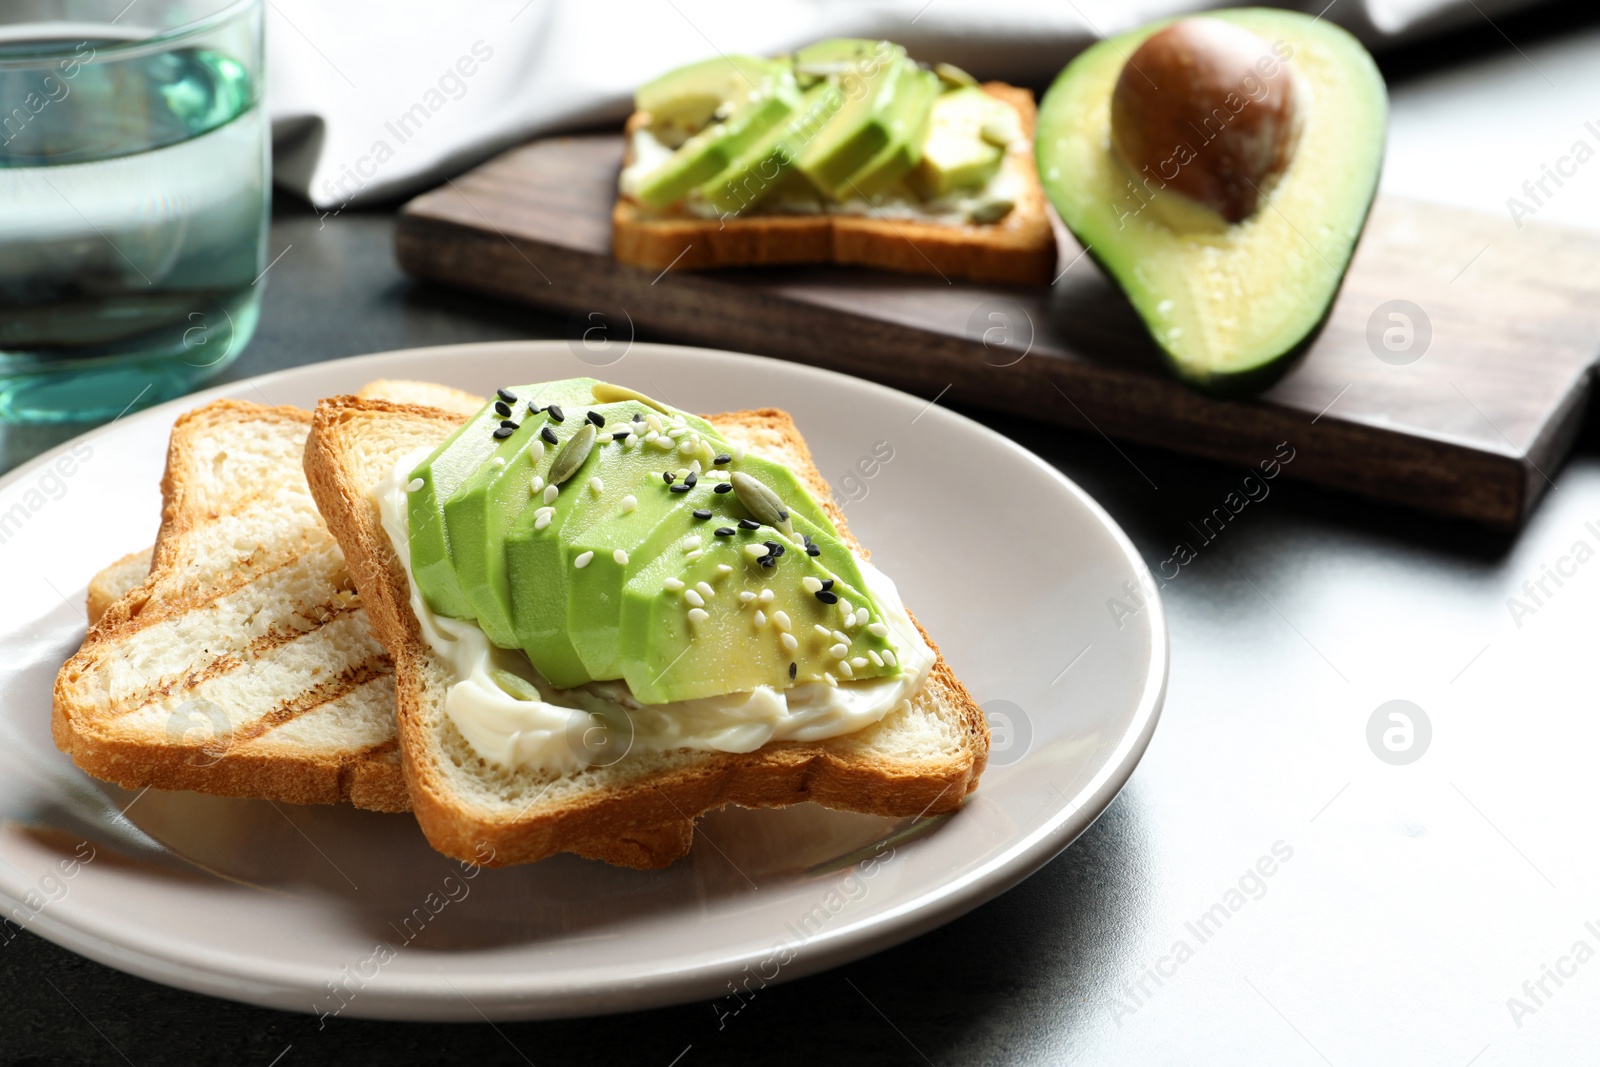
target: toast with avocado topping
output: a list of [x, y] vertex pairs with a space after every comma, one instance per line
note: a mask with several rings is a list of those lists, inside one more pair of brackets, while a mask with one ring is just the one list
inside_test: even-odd
[[[579, 466], [564, 491], [528, 477], [516, 447], [542, 435], [552, 456], [541, 468], [556, 477], [563, 451], [575, 438], [625, 451], [626, 428], [586, 432], [587, 413], [575, 403], [556, 407], [554, 425], [528, 414], [496, 423], [416, 406], [342, 396], [319, 403], [304, 458], [313, 495], [344, 553], [377, 635], [394, 659], [401, 754], [418, 822], [435, 849], [469, 859], [489, 845], [497, 865], [535, 861], [569, 847], [573, 840], [614, 835], [732, 803], [754, 808], [813, 800], [837, 809], [906, 817], [951, 812], [975, 786], [987, 759], [988, 731], [982, 713], [913, 619], [907, 616], [929, 658], [924, 682], [880, 719], [833, 737], [771, 741], [749, 751], [661, 747], [565, 767], [487, 758], [481, 739], [468, 736], [447, 704], [463, 677], [433, 631], [442, 616], [472, 615], [577, 678], [620, 678], [630, 655], [665, 657], [651, 642], [686, 617], [717, 650], [705, 593], [718, 591], [651, 569], [653, 559], [669, 559], [671, 567], [733, 567], [745, 556], [758, 577], [769, 567], [798, 576], [820, 544], [837, 545], [864, 560], [790, 416], [770, 409], [684, 420], [739, 454], [769, 465], [764, 476], [781, 486], [772, 464], [791, 473], [822, 513], [814, 523], [794, 495], [767, 518], [792, 528], [793, 539], [727, 525], [709, 516], [711, 495], [732, 479], [712, 480], [710, 455], [702, 480], [663, 477], [652, 484], [706, 532], [645, 550], [648, 533], [608, 554], [588, 546], [607, 529], [593, 524], [554, 566], [572, 578], [574, 613], [493, 614], [495, 579], [475, 554], [456, 562], [453, 590], [440, 574], [412, 568], [412, 552], [425, 566], [427, 530], [416, 525], [443, 477], [451, 479], [465, 531], [478, 491], [473, 476], [505, 473], [524, 500], [490, 506], [513, 507], [515, 527], [503, 541], [518, 547], [555, 521], [580, 523], [561, 501], [575, 497], [594, 515], [593, 502], [614, 494], [619, 503], [607, 522], [649, 511], [643, 489], [604, 484], [596, 465]], [[758, 679], [819, 669], [800, 652], [771, 661], [771, 649], [793, 649], [787, 627], [761, 613], [755, 599], [742, 602], [761, 633], [762, 648], [734, 666]], [[707, 656], [680, 688], [621, 698], [643, 731], [645, 716], [698, 708], [708, 699], [694, 678], [744, 656]], [[414, 510], [404, 557], [388, 531], [379, 497], [401, 484]], [[475, 428], [495, 433], [470, 470], [440, 473], [449, 445]], [[578, 580], [619, 567], [628, 579], [613, 621], [590, 607], [615, 598]], [[894, 661], [864, 642], [840, 670], [893, 676]], [[507, 677], [499, 683], [532, 703], [551, 696], [543, 679]], [[804, 583], [822, 605], [844, 604], [832, 582]], [[683, 596], [670, 618], [659, 610], [661, 588]], [[877, 621], [858, 627], [847, 620], [845, 638], [866, 642]], [[410, 476], [417, 457], [432, 454], [428, 471]], [[666, 440], [676, 425], [659, 433], [640, 422], [638, 432]], [[630, 631], [629, 612], [637, 609], [648, 624]], [[695, 646], [692, 632], [677, 654], [688, 657]], [[737, 611], [730, 589], [718, 603]], [[536, 597], [540, 580], [516, 595]], [[519, 399], [502, 392], [508, 410]]]
[[[87, 772], [134, 789], [147, 786], [304, 803], [348, 802], [379, 811], [406, 811], [411, 806], [396, 748], [392, 663], [371, 634], [365, 613], [344, 571], [343, 558], [310, 500], [300, 460], [310, 415], [302, 410], [222, 401], [186, 414], [175, 424], [163, 486], [166, 503], [157, 546], [122, 558], [94, 577], [89, 590], [90, 634], [58, 678], [53, 723], [56, 742]], [[571, 851], [626, 867], [661, 867], [688, 852], [693, 823], [681, 818], [600, 840], [575, 841]], [[422, 398], [457, 409], [476, 410], [481, 399], [432, 383], [372, 382], [362, 393]]]
[[639, 88], [626, 131], [625, 153], [613, 218], [613, 254], [617, 260], [653, 270], [828, 262], [1003, 283], [1048, 284], [1056, 272], [1056, 242], [1033, 157], [1034, 100], [1028, 91], [1000, 83], [980, 84], [946, 64], [931, 69], [910, 59], [903, 47], [886, 41], [839, 39], [817, 43], [784, 57], [721, 56], [670, 72]]

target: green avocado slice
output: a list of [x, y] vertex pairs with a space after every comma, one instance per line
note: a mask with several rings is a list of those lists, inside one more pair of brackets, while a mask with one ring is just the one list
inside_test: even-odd
[[773, 63], [767, 79], [728, 101], [729, 115], [688, 138], [659, 169], [654, 170], [640, 182], [635, 194], [640, 201], [653, 208], [665, 208], [680, 200], [692, 189], [713, 178], [770, 129], [781, 123], [802, 104], [800, 90], [788, 65]]
[[848, 178], [836, 192], [838, 199], [874, 197], [885, 191], [915, 168], [921, 160], [935, 100], [940, 96], [942, 84], [937, 74], [921, 69], [908, 59], [901, 61], [892, 113], [889, 122], [889, 143]]
[[844, 99], [841, 107], [804, 147], [795, 165], [818, 189], [832, 193], [845, 184], [846, 180], [890, 144], [895, 113], [894, 107], [905, 63], [905, 48], [887, 41], [840, 39], [821, 42], [795, 53], [796, 69], [834, 70]]
[[1256, 213], [1219, 230], [1172, 224], [1183, 212], [1158, 209], [1172, 195], [1124, 167], [1110, 152], [1110, 97], [1127, 57], [1165, 21], [1093, 45], [1063, 70], [1042, 100], [1036, 142], [1038, 165], [1045, 190], [1070, 230], [1126, 294], [1179, 379], [1204, 392], [1227, 395], [1258, 391], [1282, 376], [1316, 336], [1341, 286], [1375, 194], [1384, 150], [1388, 97], [1372, 58], [1353, 36], [1327, 21], [1288, 11], [1241, 9], [1210, 12], [1200, 18], [1221, 19], [1255, 33], [1304, 80], [1303, 125], [1293, 158]]
[[[675, 539], [630, 577], [624, 588], [621, 623], [622, 675], [640, 703], [653, 704], [752, 690], [764, 684], [781, 690], [797, 682], [825, 681], [825, 672], [841, 681], [898, 674], [892, 641], [868, 628], [881, 623], [867, 597], [840, 572], [855, 570], [853, 556], [831, 536], [796, 514], [794, 540], [770, 527], [738, 531], [732, 536], [703, 538], [699, 556]], [[771, 541], [786, 550], [773, 567], [762, 567], [745, 549]], [[832, 604], [817, 597], [803, 581], [831, 582]], [[847, 626], [845, 608], [852, 614], [864, 608], [873, 619]], [[815, 557], [805, 554], [803, 533], [824, 549]], [[841, 642], [846, 645], [845, 669], [831, 650]], [[786, 648], [781, 634], [788, 632], [796, 647]], [[690, 612], [706, 612], [698, 622]], [[779, 626], [780, 611], [789, 628]]]
[[[422, 485], [407, 496], [412, 577], [429, 608], [439, 614], [457, 618], [475, 618], [474, 607], [458, 581], [446, 533], [444, 510], [446, 501], [495, 454], [503, 442], [492, 434], [505, 418], [492, 402], [461, 426], [412, 471], [412, 479], [421, 479]], [[509, 387], [505, 392], [514, 398], [509, 402], [496, 398], [514, 421], [523, 417], [531, 400], [530, 390], [538, 387], [546, 403], [582, 403], [592, 396], [593, 378], [575, 378], [540, 386]]]

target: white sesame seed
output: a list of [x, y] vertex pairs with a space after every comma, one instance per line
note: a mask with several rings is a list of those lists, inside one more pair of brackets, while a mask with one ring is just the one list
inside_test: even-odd
[[809, 592], [813, 594], [822, 590], [822, 582], [817, 578], [809, 575], [802, 578], [802, 586]]
[[687, 554], [686, 559], [691, 562], [696, 561], [704, 555], [704, 550], [698, 549]]
[[650, 430], [644, 435], [643, 440], [648, 443], [656, 440], [658, 436], [658, 432], [654, 430]]
[[772, 618], [775, 625], [781, 630], [788, 632], [791, 628], [791, 620], [787, 613], [781, 610], [773, 612]]
[[848, 644], [851, 640], [849, 636], [842, 632], [835, 629], [831, 634], [838, 642]]
[[863, 669], [868, 665], [868, 661], [866, 657], [859, 656], [851, 658], [850, 662], [851, 666], [856, 669]]
[[868, 632], [874, 636], [881, 638], [886, 637], [888, 633], [888, 628], [884, 623], [870, 623], [867, 627]]
[[620, 548], [616, 548], [612, 554], [615, 562], [619, 565], [626, 566], [630, 560], [627, 552]]
[[847, 679], [853, 678], [854, 674], [853, 669], [849, 661], [845, 660], [842, 660], [837, 664], [840, 674]]
[[852, 613], [844, 618], [841, 624], [845, 630], [853, 629], [857, 623], [857, 617]]
[[534, 513], [536, 517], [541, 517], [552, 516], [554, 511], [554, 507], [549, 505], [543, 505], [536, 508]]
[[503, 468], [506, 462], [504, 458], [497, 455], [490, 460], [490, 465], [496, 468]]
[[709, 613], [700, 608], [691, 608], [688, 613], [688, 617], [692, 623], [701, 623], [709, 620]]
[[689, 468], [679, 468], [673, 472], [675, 477], [679, 479], [686, 479], [689, 472]]
[[684, 589], [685, 583], [681, 580], [675, 577], [667, 577], [663, 583], [665, 590], [676, 592]]
[[878, 667], [883, 667], [885, 664], [883, 658], [874, 650], [869, 649], [867, 655], [873, 664]]
[[705, 601], [699, 592], [693, 589], [689, 589], [684, 592], [684, 599], [692, 606], [698, 608], [704, 607]]
[[601, 494], [603, 490], [603, 483], [601, 478], [595, 476], [590, 479], [588, 484], [591, 491], [597, 495]]
[[837, 643], [828, 650], [830, 655], [837, 659], [843, 659], [849, 654], [849, 648], [847, 644], [841, 643]]
[[699, 460], [693, 460], [690, 464], [689, 469], [698, 476], [702, 473], [702, 467]]
[[853, 613], [853, 607], [849, 601], [841, 597], [838, 602], [837, 607], [841, 617], [850, 617]]
[[897, 660], [895, 655], [892, 650], [885, 649], [882, 653], [882, 657], [886, 665], [893, 667], [897, 665]]
[[813, 628], [815, 633], [825, 640], [832, 637], [831, 631], [826, 627], [816, 623]]
[[765, 626], [767, 619], [767, 617], [764, 611], [757, 609], [754, 615], [754, 624], [758, 627]]
[[659, 417], [653, 413], [646, 416], [645, 422], [651, 431], [658, 433], [663, 429], [663, 425]]
[[681, 427], [673, 427], [667, 431], [667, 435], [669, 438], [676, 439], [682, 436], [687, 432], [685, 428]]
[[785, 632], [780, 635], [780, 641], [786, 652], [793, 653], [798, 649], [798, 641], [793, 634]]
[[744, 552], [752, 559], [759, 559], [767, 555], [768, 549], [765, 545], [759, 544], [748, 544], [744, 546]]
[[535, 474], [530, 480], [530, 490], [532, 494], [537, 495], [541, 493], [545, 486], [544, 480], [542, 476]]
[[582, 569], [588, 565], [592, 560], [594, 555], [593, 551], [585, 551], [575, 558], [574, 563], [575, 568]]
[[755, 599], [755, 593], [748, 590], [744, 590], [739, 592], [738, 596], [741, 602], [747, 604], [751, 602]]
[[871, 615], [866, 606], [864, 605], [857, 608], [855, 612], [858, 625], [864, 625], [871, 622]]
[[831, 686], [837, 686], [837, 680], [833, 674], [825, 671], [823, 676], [826, 683]]
[[717, 571], [719, 575], [725, 575], [732, 572], [733, 568], [727, 564], [717, 564]]
[[682, 541], [682, 546], [685, 551], [691, 551], [701, 547], [702, 541], [700, 535], [693, 535]]
[[745, 456], [745, 446], [742, 444], [735, 444], [732, 449], [731, 456], [734, 461], [741, 461]]
[[536, 516], [535, 531], [541, 531], [548, 527], [553, 522], [553, 515], [549, 514]]
[[620, 506], [621, 513], [626, 514], [632, 512], [638, 504], [635, 495], [629, 494], [622, 499]]
[[706, 581], [701, 581], [696, 584], [696, 588], [703, 597], [710, 598], [715, 595], [713, 588]]
[[412, 479], [407, 485], [405, 490], [409, 493], [413, 493], [421, 489], [425, 484], [423, 479], [419, 477]]
[[759, 603], [766, 604], [773, 602], [775, 596], [774, 592], [770, 587], [762, 590], [758, 597]]
[[545, 452], [545, 446], [542, 440], [536, 438], [532, 443], [529, 452], [532, 463], [536, 464], [543, 459]]
[[559, 485], [547, 485], [544, 490], [543, 499], [547, 504], [552, 503], [558, 498], [560, 489]]

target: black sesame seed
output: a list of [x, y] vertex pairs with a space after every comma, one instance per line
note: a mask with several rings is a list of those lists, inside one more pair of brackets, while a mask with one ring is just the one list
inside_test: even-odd
[[778, 510], [779, 522], [787, 521], [789, 518], [789, 513], [787, 509], [783, 507], [779, 507]]
[[685, 493], [689, 492], [691, 487], [689, 485], [680, 483], [680, 484], [669, 485], [669, 491], [676, 493]]
[[695, 518], [702, 521], [709, 520], [712, 516], [712, 512], [708, 509], [701, 508], [693, 511], [692, 513]]
[[670, 485], [674, 482], [674, 475], [669, 471], [664, 471], [662, 475], [664, 482]]
[[685, 479], [685, 484], [692, 488], [697, 484], [698, 478], [697, 474], [692, 469]]
[[492, 436], [496, 439], [507, 439], [515, 430], [502, 426], [495, 429]]
[[586, 412], [586, 419], [598, 427], [603, 427], [605, 421], [604, 416], [593, 410]]
[[713, 465], [723, 465], [731, 462], [731, 455], [724, 453], [716, 455], [713, 461]]
[[806, 546], [810, 546], [812, 543], [811, 539], [808, 534], [803, 533], [802, 536], [803, 544]]
[[499, 388], [496, 392], [497, 397], [502, 401], [508, 404], [513, 403], [518, 399], [517, 395], [513, 392], [505, 388]]
[[759, 523], [749, 519], [741, 519], [738, 524], [741, 529], [750, 530], [758, 529], [760, 525]]
[[729, 537], [734, 535], [735, 531], [732, 527], [722, 526], [724, 527], [718, 527], [714, 532], [717, 537]]
[[774, 555], [763, 556], [759, 561], [759, 565], [765, 568], [774, 568], [778, 558]]
[[715, 486], [714, 487], [713, 491], [720, 494], [732, 491], [732, 487], [731, 483], [720, 483]]
[[632, 417], [631, 421], [635, 423], [644, 423], [644, 416], [640, 413], [635, 413]]
[[824, 591], [831, 590], [834, 585], [834, 579], [829, 578], [827, 579], [823, 579], [821, 584]]
[[767, 540], [762, 543], [775, 555], [781, 553], [783, 547], [777, 542], [773, 540]]
[[549, 425], [545, 425], [540, 432], [540, 437], [549, 444], [553, 445], [558, 443], [558, 439], [553, 429]]
[[552, 404], [547, 407], [546, 411], [551, 419], [558, 423], [564, 422], [565, 415], [560, 406], [556, 404]]
[[530, 401], [527, 406], [530, 415], [536, 415], [544, 410], [536, 401]]
[[832, 605], [837, 603], [839, 598], [836, 594], [824, 589], [818, 591], [814, 594], [817, 599], [823, 603]]
[[511, 419], [505, 419], [501, 421], [500, 426], [514, 431], [518, 428], [519, 424]]
[[820, 555], [820, 548], [814, 544], [806, 545], [806, 551], [809, 556], [816, 557]]
[[797, 663], [791, 662], [788, 669], [788, 675], [790, 680], [793, 681], [797, 678]]
[[503, 401], [496, 401], [494, 407], [495, 413], [503, 418], [509, 418], [512, 413], [512, 407]]
[[631, 431], [625, 431], [614, 432], [612, 435], [613, 440], [618, 441], [622, 441], [631, 435]]
[[785, 547], [780, 544], [772, 550], [772, 555], [774, 558], [783, 556], [785, 552]]

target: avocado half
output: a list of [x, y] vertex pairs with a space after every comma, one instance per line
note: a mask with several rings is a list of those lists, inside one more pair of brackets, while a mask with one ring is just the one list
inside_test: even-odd
[[1043, 186], [1069, 230], [1124, 291], [1179, 378], [1202, 392], [1228, 396], [1260, 391], [1282, 376], [1315, 337], [1333, 304], [1374, 199], [1384, 151], [1387, 117], [1387, 90], [1372, 58], [1360, 43], [1343, 29], [1300, 13], [1265, 9], [1234, 9], [1186, 17], [1222, 20], [1251, 31], [1281, 53], [1285, 47], [1303, 90], [1299, 142], [1289, 164], [1253, 215], [1220, 228], [1174, 229], [1158, 211], [1143, 209], [1134, 174], [1111, 153], [1111, 97], [1126, 60], [1146, 38], [1175, 20], [1164, 20], [1104, 41], [1087, 49], [1061, 72], [1042, 100], [1038, 121], [1037, 158]]

